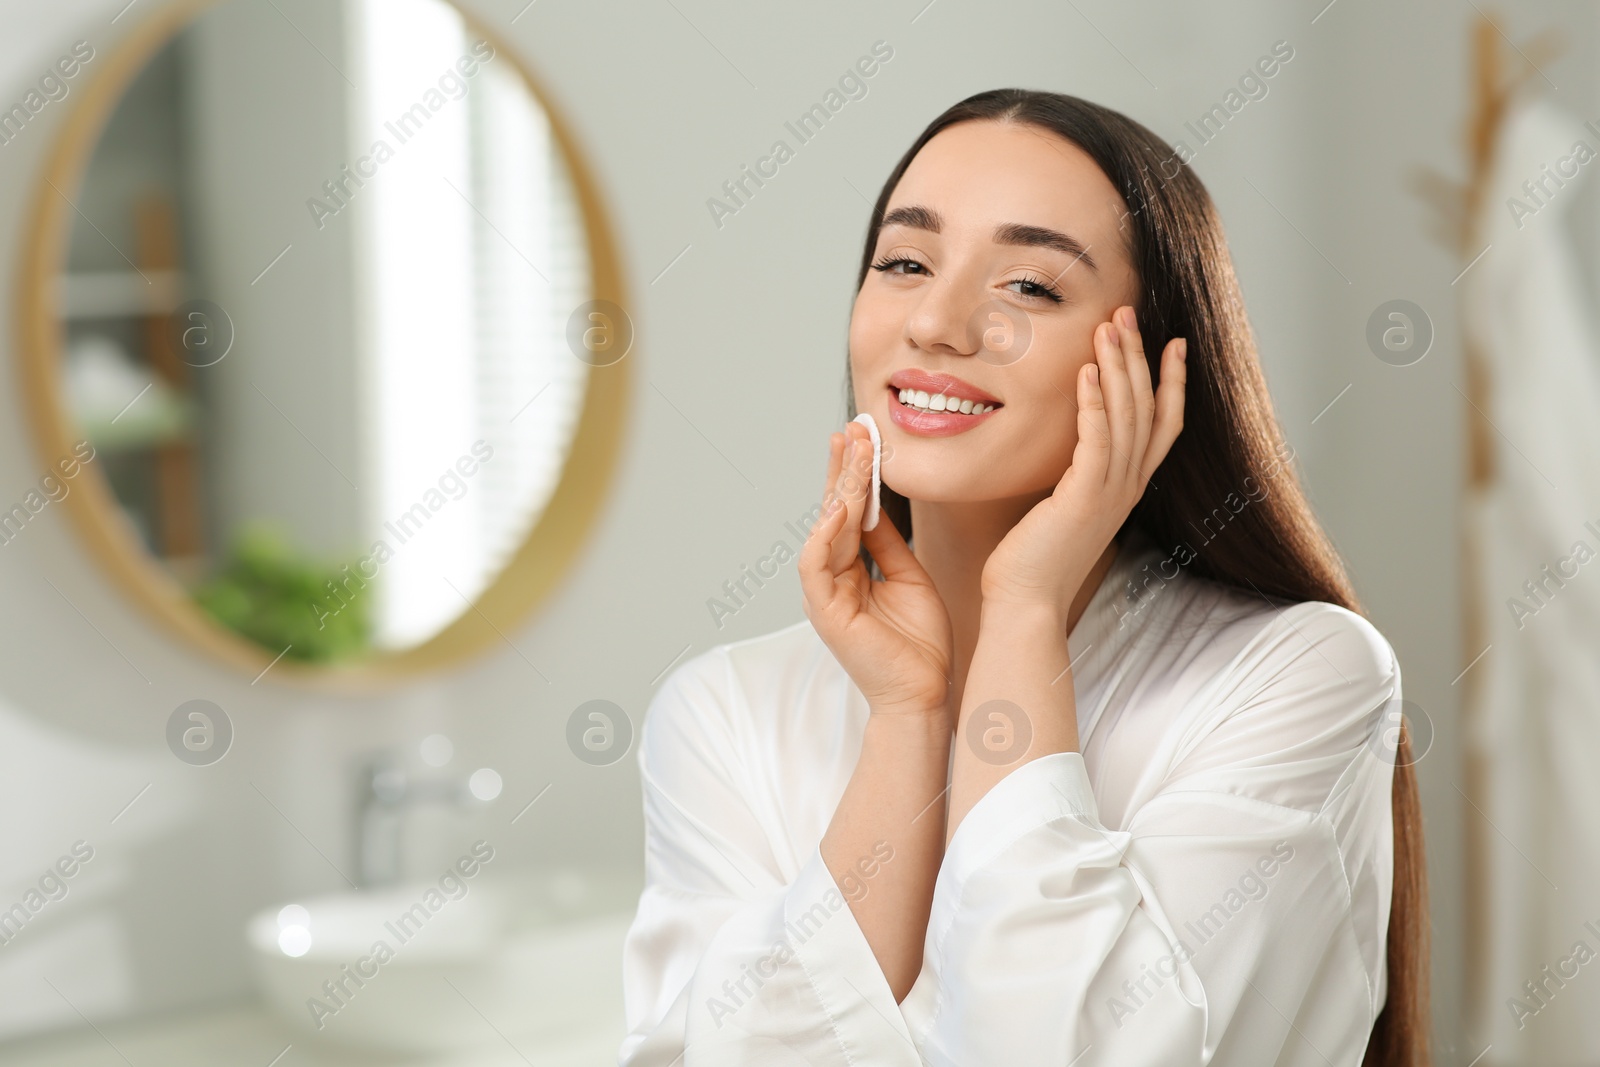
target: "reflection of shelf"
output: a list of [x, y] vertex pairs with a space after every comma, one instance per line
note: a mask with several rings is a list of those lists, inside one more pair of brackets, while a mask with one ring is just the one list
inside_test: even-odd
[[68, 351], [64, 375], [68, 405], [79, 428], [95, 446], [115, 451], [188, 440], [197, 419], [194, 404], [186, 392], [169, 384], [165, 377], [147, 366], [140, 366], [115, 340], [95, 333], [79, 337]]
[[80, 418], [78, 423], [81, 432], [97, 450], [102, 449], [109, 452], [124, 451], [190, 440], [195, 422], [194, 404], [186, 397], [179, 397], [157, 404], [147, 394], [118, 418]]
[[181, 303], [184, 290], [184, 279], [181, 272], [149, 269], [142, 271], [107, 271], [66, 273], [60, 276], [63, 316], [68, 319], [157, 315], [169, 313]]

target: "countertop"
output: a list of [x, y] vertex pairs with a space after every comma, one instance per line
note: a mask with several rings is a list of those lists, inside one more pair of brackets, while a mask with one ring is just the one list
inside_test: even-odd
[[290, 1031], [256, 1001], [223, 1008], [88, 1027], [0, 1044], [0, 1061], [8, 1067], [300, 1067], [614, 1067], [624, 1031], [619, 1007], [613, 1034], [593, 1035], [539, 1046], [520, 1038], [514, 1048], [506, 1037], [491, 1038], [481, 1046], [443, 1056], [408, 1057], [349, 1049]]

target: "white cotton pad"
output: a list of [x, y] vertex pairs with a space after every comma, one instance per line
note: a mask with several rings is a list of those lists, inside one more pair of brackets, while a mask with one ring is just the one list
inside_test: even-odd
[[873, 449], [871, 472], [871, 490], [862, 527], [864, 531], [874, 530], [879, 520], [881, 483], [880, 469], [882, 447], [880, 434], [873, 417], [869, 413], [863, 412], [855, 417], [853, 421], [861, 423], [868, 429]]

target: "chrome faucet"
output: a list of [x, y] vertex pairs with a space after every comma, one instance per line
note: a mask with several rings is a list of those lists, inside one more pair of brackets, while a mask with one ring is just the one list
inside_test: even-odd
[[421, 803], [435, 803], [464, 808], [480, 804], [469, 785], [469, 779], [410, 779], [393, 751], [369, 753], [361, 763], [354, 813], [354, 835], [356, 881], [360, 888], [371, 888], [392, 885], [399, 881], [403, 871], [402, 834], [405, 809]]

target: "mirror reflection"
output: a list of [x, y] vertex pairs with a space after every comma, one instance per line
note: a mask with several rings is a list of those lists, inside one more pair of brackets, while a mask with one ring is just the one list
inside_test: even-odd
[[568, 169], [545, 111], [516, 64], [441, 0], [226, 0], [203, 10], [148, 61], [115, 106], [77, 188], [57, 190], [74, 204], [65, 273], [60, 279], [61, 392], [78, 436], [91, 442], [129, 530], [212, 618], [276, 656], [326, 663], [425, 643], [470, 610], [538, 521], [567, 462], [590, 370], [567, 345], [568, 317], [591, 296], [588, 240]]

